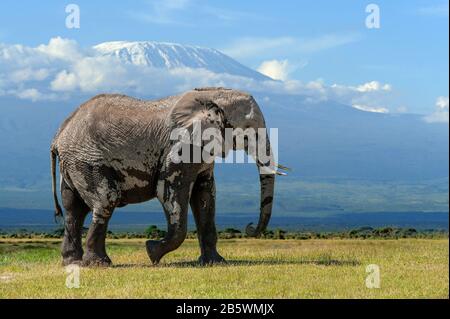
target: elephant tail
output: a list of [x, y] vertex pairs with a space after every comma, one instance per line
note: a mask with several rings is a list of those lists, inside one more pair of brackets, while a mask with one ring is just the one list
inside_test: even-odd
[[56, 162], [58, 155], [56, 148], [52, 145], [51, 150], [51, 164], [52, 184], [52, 189], [55, 208], [55, 221], [59, 218], [63, 218], [63, 213], [60, 205], [58, 201], [58, 197], [56, 191]]

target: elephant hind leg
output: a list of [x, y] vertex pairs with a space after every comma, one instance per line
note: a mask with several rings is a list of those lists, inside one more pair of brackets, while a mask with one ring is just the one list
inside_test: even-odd
[[112, 263], [106, 252], [106, 248], [105, 244], [108, 224], [113, 212], [114, 208], [104, 209], [94, 209], [93, 214], [93, 220], [89, 228], [86, 240], [86, 251], [83, 257], [83, 266], [110, 266]]
[[83, 259], [83, 266], [107, 266], [111, 265], [111, 261], [106, 252], [105, 242], [107, 233], [108, 224], [115, 208], [120, 203], [121, 197], [121, 193], [114, 170], [104, 166], [102, 166], [96, 170], [102, 172], [89, 177], [88, 181], [91, 185], [91, 188], [85, 191], [84, 195], [91, 201], [93, 208], [93, 218], [86, 239], [86, 247]]
[[62, 244], [62, 249], [63, 265], [67, 265], [81, 262], [83, 256], [82, 241], [82, 230], [85, 218], [90, 210], [90, 209], [80, 197], [77, 192], [71, 189], [63, 179], [61, 187], [62, 202], [66, 212], [65, 217], [65, 225], [64, 236]]

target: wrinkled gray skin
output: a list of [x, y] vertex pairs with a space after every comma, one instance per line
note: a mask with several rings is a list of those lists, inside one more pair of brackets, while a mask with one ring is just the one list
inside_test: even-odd
[[[203, 88], [155, 101], [144, 101], [122, 95], [110, 94], [98, 95], [82, 105], [62, 124], [53, 141], [51, 148], [53, 190], [55, 201], [56, 215], [62, 216], [55, 189], [55, 165], [58, 157], [61, 179], [62, 202], [66, 211], [65, 220], [65, 232], [62, 248], [63, 264], [101, 265], [106, 266], [112, 263], [105, 250], [105, 239], [108, 223], [115, 208], [146, 201], [156, 197], [162, 204], [168, 223], [167, 235], [160, 241], [150, 240], [146, 242], [147, 252], [152, 262], [157, 264], [164, 255], [180, 246], [186, 237], [188, 204], [191, 205], [196, 224], [201, 251], [199, 262], [205, 264], [225, 261], [216, 250], [215, 201], [214, 163], [174, 163], [168, 157], [172, 146], [169, 136], [171, 129], [183, 127], [191, 130], [193, 119], [201, 121], [202, 127], [216, 127], [222, 131], [225, 127], [242, 128], [252, 127], [256, 129], [265, 127], [264, 119], [259, 107], [251, 95], [239, 91], [220, 88]], [[266, 228], [271, 215], [274, 185], [274, 174], [260, 174], [261, 190], [261, 211], [257, 228], [247, 226], [247, 235], [257, 236]], [[87, 234], [86, 249], [83, 255], [81, 235], [84, 220], [89, 211], [93, 211], [93, 221]], [[223, 156], [234, 146], [224, 147]], [[260, 167], [274, 164], [256, 162]]]

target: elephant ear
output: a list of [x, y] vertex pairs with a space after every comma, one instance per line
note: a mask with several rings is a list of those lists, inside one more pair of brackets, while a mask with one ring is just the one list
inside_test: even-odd
[[[199, 138], [198, 134], [203, 134], [206, 129], [213, 128], [219, 135], [223, 142], [225, 127], [225, 119], [223, 110], [209, 98], [201, 95], [196, 92], [191, 92], [184, 95], [172, 108], [169, 117], [172, 130], [179, 129], [183, 130], [188, 133], [191, 141], [193, 142], [201, 140], [201, 147], [210, 142], [212, 138], [205, 140]], [[199, 133], [199, 128], [201, 129]]]

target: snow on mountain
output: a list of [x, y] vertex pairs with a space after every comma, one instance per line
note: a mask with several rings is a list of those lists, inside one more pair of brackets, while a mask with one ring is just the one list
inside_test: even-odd
[[122, 62], [158, 68], [165, 68], [170, 69], [183, 67], [194, 68], [203, 68], [216, 73], [224, 73], [251, 78], [257, 80], [273, 80], [262, 74], [243, 65], [226, 55], [215, 49], [171, 43], [152, 42], [148, 41], [138, 42], [114, 41], [98, 44], [92, 48], [102, 55], [118, 57]]

